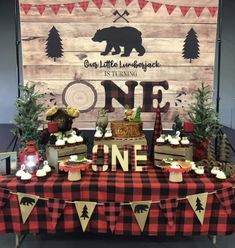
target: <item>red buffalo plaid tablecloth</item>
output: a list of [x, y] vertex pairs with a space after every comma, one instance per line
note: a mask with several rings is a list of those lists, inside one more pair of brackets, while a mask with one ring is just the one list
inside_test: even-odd
[[[179, 198], [192, 194], [207, 192], [209, 193], [224, 188], [230, 188], [234, 185], [235, 179], [220, 181], [216, 178], [204, 176], [197, 176], [192, 173], [184, 174], [184, 182], [180, 183], [170, 183], [168, 179], [168, 173], [151, 167], [144, 173], [131, 172], [125, 173], [121, 171], [115, 172], [97, 172], [89, 171], [83, 172], [82, 180], [77, 182], [69, 182], [67, 179], [67, 174], [53, 174], [43, 182], [38, 181], [35, 177], [30, 183], [24, 184], [20, 182], [13, 176], [0, 177], [0, 187], [8, 189], [13, 192], [20, 192], [37, 195], [43, 198], [50, 198], [71, 201], [90, 201], [107, 204], [101, 205], [97, 205], [90, 220], [86, 231], [101, 233], [110, 233], [109, 222], [105, 215], [108, 203], [118, 203], [138, 201], [154, 201]], [[178, 203], [173, 224], [168, 225], [168, 221], [158, 203], [152, 203], [143, 233], [141, 232], [131, 208], [128, 204], [120, 207], [120, 212], [117, 218], [113, 234], [138, 235], [152, 235], [156, 236], [163, 235], [225, 235], [235, 232], [235, 199], [232, 203], [232, 213], [229, 215], [219, 201], [215, 194], [209, 195], [205, 214], [204, 224], [201, 225], [187, 200], [178, 201]], [[64, 232], [82, 232], [82, 231], [74, 203], [66, 203], [64, 210], [60, 217], [56, 226], [51, 223], [51, 215], [48, 209], [48, 201], [39, 199], [29, 218], [25, 224], [22, 223], [17, 199], [17, 195], [11, 194], [9, 200], [4, 208], [0, 208], [0, 233], [4, 233], [11, 232], [15, 233]], [[110, 216], [116, 212], [111, 209], [109, 213], [109, 219], [113, 221], [115, 216]]]

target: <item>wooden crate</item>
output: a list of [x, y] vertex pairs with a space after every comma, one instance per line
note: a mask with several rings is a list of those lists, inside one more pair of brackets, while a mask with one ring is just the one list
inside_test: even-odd
[[184, 147], [176, 147], [174, 148], [169, 145], [155, 145], [154, 150], [154, 159], [155, 163], [162, 160], [162, 159], [171, 158], [178, 160], [193, 160], [193, 150], [192, 146]]
[[57, 172], [58, 174], [58, 163], [59, 161], [69, 159], [70, 155], [84, 155], [86, 158], [87, 154], [87, 145], [83, 144], [79, 144], [79, 145], [70, 146], [66, 146], [59, 148], [55, 146], [47, 146], [46, 149], [46, 155], [48, 162], [50, 166], [54, 167], [56, 173]]
[[[129, 149], [129, 161], [131, 161], [131, 146], [134, 145], [146, 145], [147, 147], [147, 141], [145, 137], [143, 137], [138, 139], [122, 140], [118, 139], [106, 140], [103, 139], [98, 141], [94, 141], [94, 145], [102, 145], [100, 144], [106, 145], [109, 147], [110, 155], [110, 164], [111, 162], [111, 156], [112, 156], [111, 152], [111, 148], [113, 144], [117, 145], [117, 146], [123, 156], [123, 147], [124, 145], [128, 145]], [[100, 165], [102, 165], [103, 159], [101, 158], [102, 156], [103, 155], [98, 153], [98, 160], [97, 164]], [[146, 155], [147, 157], [147, 151], [139, 151], [138, 154], [141, 155]], [[142, 165], [146, 164], [146, 161], [138, 161], [138, 163], [136, 164]]]

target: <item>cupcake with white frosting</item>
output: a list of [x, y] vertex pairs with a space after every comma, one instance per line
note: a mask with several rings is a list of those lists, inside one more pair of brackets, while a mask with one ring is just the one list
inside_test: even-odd
[[19, 181], [24, 173], [25, 175], [25, 171], [20, 169], [20, 171], [19, 169], [16, 173], [16, 177]]
[[32, 175], [28, 172], [24, 172], [26, 173], [22, 174], [21, 178], [21, 182], [25, 183], [29, 183], [31, 181], [32, 177]]
[[157, 144], [159, 145], [163, 145], [165, 142], [165, 140], [163, 136], [161, 135], [160, 137], [156, 139]]
[[64, 146], [65, 145], [65, 141], [62, 139], [58, 139], [55, 143], [56, 146]]
[[179, 144], [179, 140], [176, 136], [176, 138], [172, 138], [170, 142], [171, 146], [174, 147], [178, 147], [180, 143]]
[[187, 137], [182, 137], [181, 141], [181, 145], [185, 147], [189, 146], [190, 144], [190, 142]]
[[38, 171], [37, 169], [36, 175], [38, 179], [39, 181], [40, 179], [40, 181], [45, 179], [47, 175], [46, 171], [43, 169], [39, 169]]
[[216, 178], [223, 180], [227, 178], [224, 172], [222, 171], [218, 171], [216, 175]]

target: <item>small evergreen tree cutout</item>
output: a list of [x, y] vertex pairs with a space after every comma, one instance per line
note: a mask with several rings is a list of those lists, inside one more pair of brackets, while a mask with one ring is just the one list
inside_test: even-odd
[[53, 58], [55, 62], [57, 58], [61, 58], [63, 55], [63, 48], [62, 39], [60, 38], [59, 31], [53, 26], [49, 32], [46, 45], [46, 54], [48, 58]]
[[212, 140], [210, 140], [208, 145], [207, 152], [207, 159], [208, 161], [212, 161], [216, 160], [215, 151], [215, 149], [214, 144]]
[[199, 41], [197, 37], [197, 34], [193, 28], [191, 28], [187, 34], [186, 38], [184, 42], [183, 49], [183, 58], [188, 59], [189, 59], [190, 64], [192, 61], [192, 59], [196, 59], [199, 58], [200, 52], [200, 48]]
[[224, 134], [220, 136], [219, 143], [219, 149], [218, 160], [222, 162], [230, 162], [230, 147], [228, 139], [226, 134]]
[[201, 200], [197, 197], [196, 202], [196, 210], [194, 211], [199, 211], [201, 214], [201, 210], [205, 210], [204, 209], [202, 206]]
[[88, 211], [88, 209], [86, 205], [85, 204], [82, 211], [82, 215], [79, 217], [82, 218], [85, 220], [87, 218], [89, 218]]

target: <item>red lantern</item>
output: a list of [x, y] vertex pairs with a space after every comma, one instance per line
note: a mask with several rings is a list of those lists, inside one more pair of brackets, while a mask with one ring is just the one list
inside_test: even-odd
[[27, 142], [27, 146], [19, 153], [19, 157], [21, 164], [23, 164], [25, 165], [25, 169], [30, 173], [34, 173], [36, 170], [38, 166], [39, 162], [39, 157], [38, 148], [35, 142], [35, 141], [32, 140]]
[[194, 127], [192, 122], [184, 122], [184, 131], [189, 133], [193, 132], [193, 129]]

